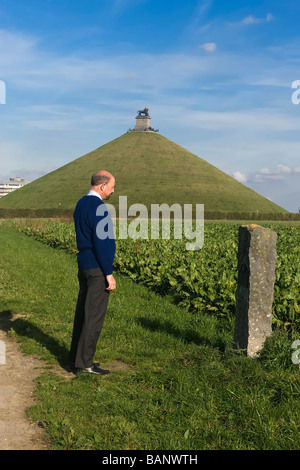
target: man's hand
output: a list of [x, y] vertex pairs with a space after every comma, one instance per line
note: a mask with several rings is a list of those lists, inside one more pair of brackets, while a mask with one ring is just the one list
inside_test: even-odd
[[110, 291], [115, 289], [116, 287], [116, 282], [113, 276], [114, 275], [108, 275], [106, 276], [107, 284], [106, 290], [109, 290]]

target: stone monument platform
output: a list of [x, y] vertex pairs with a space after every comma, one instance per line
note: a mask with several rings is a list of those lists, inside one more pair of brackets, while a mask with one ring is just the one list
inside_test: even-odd
[[138, 115], [136, 117], [136, 124], [134, 129], [129, 129], [128, 133], [129, 132], [159, 132], [159, 131], [152, 128], [151, 125], [151, 117], [150, 117], [148, 108], [144, 108], [144, 110], [141, 110], [137, 111]]

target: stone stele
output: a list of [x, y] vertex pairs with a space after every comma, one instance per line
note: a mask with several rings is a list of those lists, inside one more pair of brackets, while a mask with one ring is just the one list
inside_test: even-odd
[[271, 230], [254, 224], [239, 226], [238, 271], [238, 277], [236, 295], [236, 309], [234, 339], [235, 347], [243, 350], [251, 357], [256, 356], [262, 348], [266, 338], [272, 334], [272, 310], [275, 276], [276, 252], [276, 244], [277, 234]]

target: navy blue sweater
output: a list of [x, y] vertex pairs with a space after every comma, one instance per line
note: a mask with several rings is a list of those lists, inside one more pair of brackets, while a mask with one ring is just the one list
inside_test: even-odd
[[79, 200], [74, 211], [74, 219], [76, 235], [76, 239], [78, 252], [77, 258], [78, 264], [78, 268], [82, 270], [100, 267], [105, 275], [113, 274], [113, 263], [115, 252], [115, 240], [113, 236], [113, 226], [111, 217], [106, 206], [102, 200], [96, 196], [92, 195], [86, 195]]

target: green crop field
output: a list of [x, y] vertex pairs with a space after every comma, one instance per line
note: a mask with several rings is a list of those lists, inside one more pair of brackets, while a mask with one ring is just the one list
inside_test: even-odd
[[107, 316], [95, 358], [112, 370], [106, 377], [77, 376], [67, 377], [62, 373], [67, 362], [77, 293], [77, 276], [76, 251], [73, 225], [68, 222], [32, 221], [2, 221], [0, 225], [1, 256], [0, 261], [0, 314], [11, 318], [10, 337], [19, 342], [24, 353], [37, 356], [45, 362], [37, 384], [37, 402], [29, 411], [29, 417], [44, 427], [53, 449], [132, 450], [298, 450], [300, 443], [300, 388], [299, 365], [292, 361], [292, 342], [299, 337], [299, 249], [300, 225], [272, 225], [278, 236], [273, 333], [258, 358], [248, 358], [232, 348], [234, 321], [234, 295], [236, 279], [237, 224], [206, 224], [203, 250], [190, 252], [184, 251], [181, 240], [118, 240], [115, 271], [117, 290], [111, 294]]
[[[204, 238], [204, 244], [202, 250], [185, 250], [185, 240], [172, 239], [147, 240], [117, 239], [117, 251], [115, 261], [115, 266], [118, 271], [127, 275], [132, 279], [143, 283], [162, 295], [168, 295], [176, 304], [196, 313], [207, 312], [220, 316], [233, 315], [235, 306], [235, 296], [237, 273], [238, 224], [205, 223]], [[274, 230], [277, 234], [276, 281], [275, 279], [273, 318], [278, 325], [300, 329], [300, 225], [264, 224]], [[58, 247], [72, 253], [76, 253], [75, 231], [72, 223], [48, 222], [43, 221], [38, 223], [27, 222], [18, 226], [20, 230], [54, 247]]]

